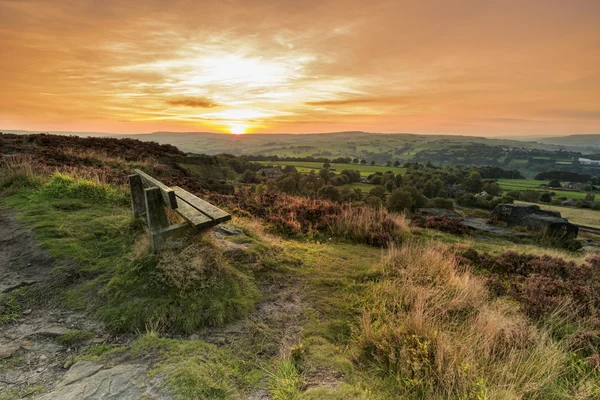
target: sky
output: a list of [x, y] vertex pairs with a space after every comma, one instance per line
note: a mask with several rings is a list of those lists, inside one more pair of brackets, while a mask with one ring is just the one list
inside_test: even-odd
[[144, 0], [0, 0], [0, 129], [140, 133], [158, 131], [204, 131], [228, 133], [308, 133], [342, 131], [437, 133], [494, 136], [600, 133], [600, 0], [441, 0], [437, 1], [321, 0]]

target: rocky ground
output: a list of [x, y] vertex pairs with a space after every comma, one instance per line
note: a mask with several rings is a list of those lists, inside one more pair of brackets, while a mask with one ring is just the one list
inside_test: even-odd
[[[25, 287], [38, 290], [42, 298], [34, 307], [22, 310], [0, 328], [0, 398], [19, 398], [26, 395], [34, 395], [38, 392], [45, 391], [40, 399], [138, 399], [146, 390], [144, 384], [146, 365], [120, 365], [109, 367], [102, 364], [86, 361], [72, 362], [77, 349], [66, 340], [69, 336], [85, 332], [86, 337], [83, 343], [78, 342], [76, 346], [89, 346], [107, 343], [109, 339], [101, 325], [85, 315], [61, 308], [58, 304], [43, 298], [43, 293], [54, 264], [49, 255], [40, 248], [34, 238], [32, 231], [17, 223], [12, 212], [0, 210], [0, 293], [5, 296]], [[119, 342], [119, 338], [111, 338], [112, 342]]]
[[[40, 292], [42, 299], [30, 308], [20, 311], [0, 327], [0, 399], [28, 397], [47, 400], [54, 399], [137, 399], [142, 398], [167, 399], [162, 383], [147, 377], [151, 366], [134, 360], [114, 360], [109, 363], [79, 360], [75, 356], [87, 348], [105, 344], [128, 344], [136, 337], [115, 337], [106, 332], [102, 326], [90, 316], [67, 309], [43, 296], [44, 290], [48, 290], [53, 264], [51, 257], [37, 244], [32, 231], [17, 222], [12, 211], [0, 211], [0, 294], [5, 295], [13, 294], [26, 287]], [[274, 282], [263, 282], [261, 300], [254, 311], [247, 317], [222, 327], [208, 328], [182, 340], [203, 340], [218, 346], [245, 345], [251, 341], [260, 341], [260, 330], [268, 330], [270, 339], [264, 346], [265, 356], [283, 357], [289, 354], [291, 346], [299, 341], [305, 304], [300, 286], [293, 282]], [[252, 244], [244, 242], [244, 232], [229, 225], [216, 227], [212, 234], [231, 257], [243, 257]], [[85, 340], [72, 345], [63, 339], [76, 332], [86, 332]], [[250, 399], [270, 399], [266, 389], [261, 389], [248, 395]], [[318, 385], [335, 380], [327, 376], [313, 384]]]

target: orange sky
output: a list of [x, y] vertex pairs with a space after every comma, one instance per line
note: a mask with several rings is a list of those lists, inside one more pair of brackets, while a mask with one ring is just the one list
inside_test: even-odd
[[383, 1], [371, 0], [223, 0], [219, 1], [179, 0], [0, 0], [0, 129], [95, 131], [136, 133], [156, 131], [275, 132], [325, 132], [345, 130], [492, 135], [600, 133], [600, 0], [496, 0]]

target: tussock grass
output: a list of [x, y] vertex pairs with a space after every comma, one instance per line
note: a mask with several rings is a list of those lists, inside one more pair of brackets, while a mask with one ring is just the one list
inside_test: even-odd
[[481, 279], [458, 268], [452, 251], [440, 244], [423, 245], [408, 243], [401, 246], [391, 246], [384, 258], [384, 278], [372, 288], [373, 304], [363, 310], [356, 338], [359, 348], [359, 360], [375, 368], [384, 379], [390, 381], [398, 394], [415, 398], [547, 398], [555, 383], [562, 375], [568, 359], [567, 353], [554, 343], [544, 329], [536, 327], [525, 318], [516, 305], [502, 299], [492, 299]]
[[349, 205], [342, 208], [340, 213], [333, 220], [330, 225], [330, 230], [333, 235], [354, 241], [377, 245], [385, 245], [389, 242], [400, 243], [410, 234], [410, 230], [409, 225], [404, 214], [391, 213], [382, 208], [376, 209], [369, 207], [353, 207]]
[[236, 318], [240, 317], [253, 308], [258, 294], [254, 281], [247, 275], [228, 264], [221, 252], [209, 238], [198, 238], [191, 244], [185, 244], [157, 254], [147, 249], [129, 263], [123, 264], [102, 290], [98, 291], [102, 299], [98, 314], [108, 327], [115, 331], [122, 332], [144, 330], [149, 322], [155, 325], [159, 331], [191, 333], [202, 327], [212, 325], [221, 325]]

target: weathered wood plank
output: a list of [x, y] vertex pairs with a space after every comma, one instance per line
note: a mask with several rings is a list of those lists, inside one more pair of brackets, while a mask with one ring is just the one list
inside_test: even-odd
[[155, 187], [144, 189], [144, 190], [148, 228], [152, 232], [168, 227], [169, 223], [165, 210], [162, 197], [161, 190]]
[[140, 175], [129, 175], [128, 179], [130, 187], [132, 199], [132, 211], [134, 218], [140, 217], [146, 215], [146, 210], [144, 193], [144, 189]]
[[166, 205], [173, 209], [177, 209], [177, 202], [174, 190], [161, 182], [138, 169], [135, 169], [134, 172], [139, 175], [143, 182], [146, 187], [156, 187], [160, 189], [163, 200]]
[[175, 211], [189, 223], [197, 229], [203, 229], [208, 228], [215, 225], [214, 220], [210, 218], [193, 207], [184, 201], [178, 201], [178, 207]]
[[178, 199], [185, 202], [205, 215], [214, 220], [215, 225], [219, 223], [231, 220], [231, 215], [211, 204], [203, 200], [179, 187], [176, 186], [172, 188], [175, 192], [177, 200]]

